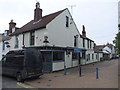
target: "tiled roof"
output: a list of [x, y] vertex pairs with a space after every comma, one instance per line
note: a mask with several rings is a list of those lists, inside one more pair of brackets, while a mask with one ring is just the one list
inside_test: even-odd
[[2, 41], [10, 40], [12, 38], [8, 35], [6, 36], [2, 36]]
[[14, 35], [26, 32], [33, 30], [44, 28], [45, 28], [48, 23], [50, 22], [61, 13], [67, 9], [65, 9], [60, 11], [44, 16], [45, 17], [41, 17], [43, 18], [38, 21], [39, 22], [34, 22], [34, 20], [32, 20], [22, 27], [11, 34], [11, 36]]
[[97, 52], [102, 52], [102, 49], [106, 46], [104, 45], [98, 45], [94, 47], [94, 51]]
[[82, 35], [80, 35], [80, 37], [85, 39], [95, 42], [93, 40], [89, 38]]
[[111, 50], [113, 46], [112, 44], [108, 44], [105, 46], [108, 46]]

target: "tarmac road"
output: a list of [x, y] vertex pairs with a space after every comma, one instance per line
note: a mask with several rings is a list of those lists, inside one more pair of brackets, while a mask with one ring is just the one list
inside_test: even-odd
[[[2, 87], [3, 88], [24, 88], [16, 84], [18, 83], [16, 81], [15, 78], [13, 78], [6, 76], [2, 76], [2, 65], [0, 61], [0, 89], [1, 90]], [[5, 89], [2, 89], [3, 90]]]
[[13, 78], [6, 76], [2, 76], [2, 88], [24, 88], [20, 86], [19, 86], [16, 81], [15, 78]]
[[[0, 90], [2, 89], [2, 90], [5, 90], [6, 88], [8, 88], [12, 90], [13, 88], [16, 88], [18, 90], [19, 88], [22, 88], [22, 90], [24, 90], [24, 89], [26, 90], [26, 88], [33, 88], [28, 85], [26, 85], [25, 83], [20, 83], [16, 81], [16, 79], [11, 77], [8, 77], [8, 76], [2, 76], [2, 65], [0, 61]], [[21, 90], [21, 89], [20, 89]]]

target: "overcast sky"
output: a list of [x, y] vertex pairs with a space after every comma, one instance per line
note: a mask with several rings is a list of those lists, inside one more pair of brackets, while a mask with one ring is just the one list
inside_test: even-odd
[[[85, 25], [87, 34], [88, 35], [86, 36], [95, 41], [96, 44], [106, 44], [107, 42], [112, 43], [112, 42], [118, 31], [118, 27], [117, 29], [118, 23], [118, 1], [120, 0], [37, 0], [38, 1], [40, 2], [40, 6], [43, 10], [43, 16], [61, 10], [65, 8], [68, 8], [70, 11], [71, 13], [70, 5], [75, 5], [74, 9], [73, 7], [73, 11], [72, 15], [77, 26], [81, 34], [82, 30], [82, 25]], [[22, 26], [34, 18], [34, 12], [36, 1], [36, 0], [5, 0], [0, 0], [0, 33], [4, 32], [4, 30], [8, 30], [9, 29], [9, 25], [8, 24], [12, 18], [17, 24], [17, 27], [21, 27]]]

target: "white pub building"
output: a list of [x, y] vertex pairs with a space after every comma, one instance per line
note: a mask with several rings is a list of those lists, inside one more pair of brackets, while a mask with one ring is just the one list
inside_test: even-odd
[[63, 10], [57, 12], [44, 16], [42, 16], [42, 9], [40, 8], [40, 4], [38, 1], [36, 4], [36, 7], [34, 11], [34, 20], [32, 20], [19, 29], [15, 29], [15, 27], [12, 27], [16, 25], [12, 20], [10, 26], [12, 29], [10, 36], [11, 37], [10, 42], [10, 50], [18, 50], [23, 48], [27, 48], [31, 47], [39, 49], [42, 53], [44, 59], [43, 64], [43, 68], [44, 72], [51, 72], [60, 70], [64, 69], [64, 65], [66, 65], [67, 68], [78, 66], [78, 63], [82, 64], [80, 65], [91, 63], [100, 60], [100, 58], [99, 56], [97, 60], [94, 51], [94, 46], [95, 44], [93, 40], [89, 39], [86, 35], [85, 27], [83, 24], [82, 36], [80, 33], [68, 9], [67, 8]]

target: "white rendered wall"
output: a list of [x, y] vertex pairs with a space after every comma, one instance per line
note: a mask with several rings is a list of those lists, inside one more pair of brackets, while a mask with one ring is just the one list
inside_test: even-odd
[[[86, 51], [86, 64], [91, 63], [96, 61], [93, 59], [92, 58], [92, 54], [94, 54], [94, 51], [91, 49], [89, 49]], [[90, 60], [87, 61], [88, 56], [87, 55], [90, 54]]]
[[36, 31], [35, 32], [35, 46], [43, 46], [44, 44], [43, 43], [44, 39], [44, 35], [47, 34], [48, 38], [48, 40], [50, 43], [49, 38], [49, 34], [47, 29], [41, 29]]
[[66, 68], [68, 68], [72, 67], [72, 52], [68, 55], [67, 56], [65, 51], [65, 60]]
[[52, 69], [54, 71], [65, 69], [64, 68], [64, 61], [60, 62], [53, 62], [52, 66], [53, 64]]
[[[49, 34], [50, 45], [54, 45], [64, 47], [69, 46], [70, 47], [74, 47], [74, 37], [75, 35], [79, 35], [79, 34], [76, 27], [74, 23], [75, 22], [71, 21], [71, 17], [68, 11], [69, 10], [66, 10], [63, 12], [52, 21], [47, 25], [47, 29]], [[69, 18], [69, 21], [72, 22], [74, 22], [71, 24], [69, 24], [69, 27], [66, 27], [66, 16], [70, 17]]]
[[[5, 48], [6, 49], [2, 50], [2, 55], [6, 55], [10, 50], [10, 47], [9, 49], [5, 43]], [[3, 42], [8, 42], [10, 45], [11, 47], [10, 40], [7, 40]], [[3, 43], [2, 44], [3, 46]]]
[[73, 67], [79, 66], [78, 65], [78, 60], [73, 60]]

